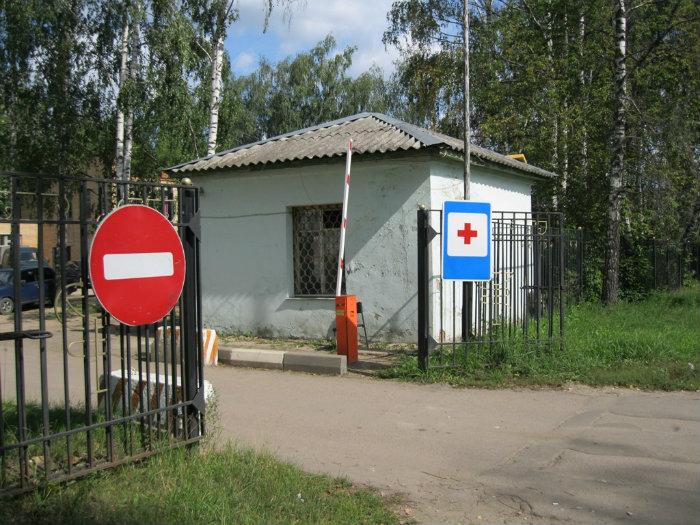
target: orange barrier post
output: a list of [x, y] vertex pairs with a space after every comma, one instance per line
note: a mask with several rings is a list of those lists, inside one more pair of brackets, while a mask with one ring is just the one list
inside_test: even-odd
[[358, 337], [357, 314], [357, 297], [353, 295], [336, 296], [335, 302], [336, 314], [336, 328], [337, 350], [338, 355], [346, 355], [348, 365], [358, 360]]

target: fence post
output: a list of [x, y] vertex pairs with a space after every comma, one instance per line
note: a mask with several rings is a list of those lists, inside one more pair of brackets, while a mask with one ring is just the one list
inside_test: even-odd
[[429, 307], [428, 303], [429, 289], [429, 253], [428, 249], [429, 239], [428, 231], [429, 225], [429, 211], [422, 206], [417, 212], [417, 274], [418, 288], [417, 292], [418, 310], [418, 366], [423, 371], [427, 371], [428, 365], [429, 349], [428, 345], [429, 333]]
[[653, 266], [652, 264], [653, 270], [653, 290], [657, 290], [657, 263], [656, 258], [657, 260], [656, 251], [656, 241], [654, 237], [652, 240], [652, 258]]
[[[182, 296], [182, 305], [181, 318], [184, 347], [184, 362], [183, 379], [184, 401], [194, 401], [198, 394], [198, 361], [200, 357], [198, 353], [199, 346], [197, 337], [202, 338], [197, 326], [196, 249], [196, 240], [195, 233], [189, 225], [195, 214], [196, 189], [192, 188], [182, 188], [181, 193], [181, 218], [182, 224], [181, 237], [183, 245], [186, 264], [186, 270]], [[185, 420], [187, 438], [193, 438], [199, 436], [200, 432], [197, 416], [198, 410], [190, 404], [187, 408], [187, 416]]]
[[566, 288], [565, 274], [566, 254], [566, 237], [564, 219], [563, 213], [560, 218], [559, 241], [559, 254], [560, 258], [559, 263], [559, 294], [560, 340], [560, 350], [564, 350], [565, 328]]

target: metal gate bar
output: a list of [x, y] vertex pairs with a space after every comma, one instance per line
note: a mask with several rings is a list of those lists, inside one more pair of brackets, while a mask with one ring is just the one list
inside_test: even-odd
[[[80, 176], [2, 172], [0, 178], [0, 225], [10, 225], [10, 266], [0, 269], [0, 277], [10, 283], [13, 317], [0, 316], [0, 496], [29, 490], [41, 483], [71, 479], [93, 471], [140, 459], [164, 449], [194, 443], [203, 437], [204, 387], [202, 349], [201, 285], [199, 272], [198, 193], [195, 187], [165, 182], [121, 181]], [[99, 220], [119, 205], [136, 202], [148, 205], [163, 213], [179, 231], [186, 257], [185, 285], [177, 306], [156, 324], [134, 328], [117, 323], [101, 308], [91, 290], [88, 269], [88, 246]], [[37, 308], [23, 305], [29, 284], [36, 289]], [[25, 262], [22, 247], [36, 254], [36, 262]], [[30, 249], [26, 239], [33, 230], [37, 235]], [[121, 371], [112, 377], [115, 363]], [[35, 281], [25, 282], [25, 274]]]

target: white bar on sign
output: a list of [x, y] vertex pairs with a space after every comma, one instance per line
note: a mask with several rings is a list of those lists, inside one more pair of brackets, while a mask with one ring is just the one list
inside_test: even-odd
[[106, 280], [114, 280], [159, 277], [173, 276], [174, 272], [173, 257], [172, 252], [157, 252], [153, 253], [107, 254], [103, 256], [103, 262], [104, 276]]

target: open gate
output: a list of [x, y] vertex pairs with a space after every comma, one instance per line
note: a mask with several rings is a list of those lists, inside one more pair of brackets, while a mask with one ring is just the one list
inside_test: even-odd
[[[198, 193], [195, 187], [163, 182], [125, 182], [95, 178], [9, 172], [0, 173], [0, 376], [0, 495], [24, 492], [43, 482], [71, 479], [93, 471], [148, 456], [164, 449], [196, 442], [204, 436], [204, 390], [198, 226]], [[100, 307], [91, 288], [88, 272], [88, 251], [96, 226], [106, 214], [125, 203], [147, 205], [160, 211], [178, 231], [184, 247], [186, 266], [184, 288], [178, 303], [166, 317], [152, 325], [130, 327], [119, 323]]]
[[565, 313], [565, 253], [566, 239], [562, 213], [492, 212], [492, 243], [493, 277], [492, 281], [466, 284], [441, 280], [442, 254], [442, 210], [419, 209], [417, 217], [418, 241], [418, 343], [419, 365], [421, 369], [461, 366], [466, 364], [472, 352], [488, 353], [493, 363], [497, 363], [513, 352], [535, 352], [562, 347], [564, 343]]

